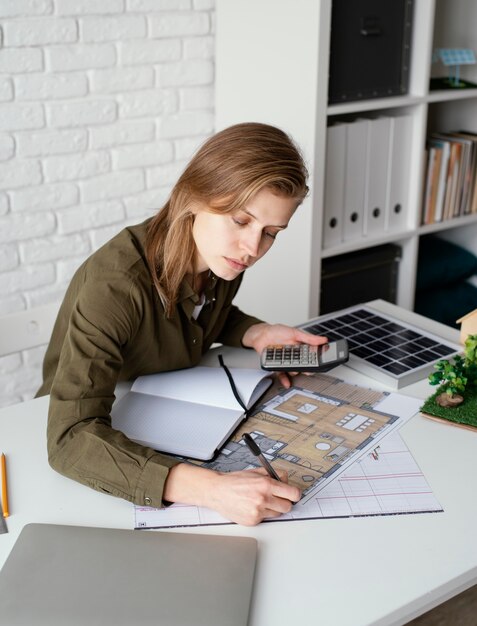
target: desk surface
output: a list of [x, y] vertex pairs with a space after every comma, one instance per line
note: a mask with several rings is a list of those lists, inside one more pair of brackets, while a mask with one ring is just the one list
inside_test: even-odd
[[[477, 433], [435, 422], [417, 415], [400, 430], [402, 435], [444, 509], [443, 513], [266, 523], [253, 528], [244, 528], [237, 525], [181, 529], [176, 532], [253, 536], [259, 540], [259, 553], [250, 626], [288, 625], [299, 619], [305, 623], [344, 626], [399, 625], [428, 610], [477, 582], [477, 549], [475, 543], [475, 530], [477, 523], [477, 502], [473, 480], [477, 473]], [[41, 398], [0, 410], [0, 448], [8, 457], [10, 516], [7, 521], [9, 533], [0, 535], [0, 567], [2, 566], [23, 526], [30, 522], [125, 528], [133, 528], [133, 504], [92, 490], [57, 474], [48, 466], [45, 442], [48, 398]], [[424, 326], [420, 317], [379, 301], [372, 305], [385, 312], [402, 312], [402, 318], [456, 342], [457, 332], [430, 322]], [[379, 388], [385, 386], [344, 367], [333, 370], [336, 375], [354, 383]], [[227, 362], [239, 366], [258, 362], [258, 357], [250, 351], [227, 349]], [[400, 390], [406, 394], [424, 398], [432, 390], [425, 380]]]

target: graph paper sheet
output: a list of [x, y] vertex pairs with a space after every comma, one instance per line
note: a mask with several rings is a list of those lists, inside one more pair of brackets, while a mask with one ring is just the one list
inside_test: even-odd
[[[326, 518], [404, 514], [434, 512], [443, 511], [415, 460], [398, 432], [394, 432], [381, 441], [378, 446], [364, 455], [316, 494], [303, 503], [296, 504], [290, 513], [268, 521], [273, 522]], [[183, 505], [173, 505], [166, 509], [157, 509], [135, 506], [135, 528], [163, 528], [227, 524], [232, 523], [213, 511], [202, 507]]]

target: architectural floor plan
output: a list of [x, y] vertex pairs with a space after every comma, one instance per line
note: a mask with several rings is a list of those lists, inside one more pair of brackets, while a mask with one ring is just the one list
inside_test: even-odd
[[338, 472], [376, 444], [382, 436], [395, 428], [417, 412], [420, 402], [416, 399], [387, 392], [377, 391], [350, 384], [328, 375], [316, 374], [312, 376], [299, 375], [295, 377], [293, 388], [286, 390], [275, 385], [268, 391], [264, 401], [235, 434], [213, 461], [201, 464], [209, 468], [225, 472], [234, 471], [258, 466], [258, 462], [245, 445], [242, 439], [243, 432], [249, 432], [259, 446], [264, 456], [272, 463], [274, 468], [287, 471], [290, 483], [297, 485], [303, 492], [304, 497], [322, 487]]
[[[308, 499], [305, 504], [300, 502], [293, 507], [290, 513], [264, 521], [276, 522], [344, 517], [353, 517], [442, 512], [442, 507], [434, 495], [430, 486], [399, 433], [393, 432], [382, 440], [380, 444], [362, 456], [346, 470], [341, 473], [329, 484]], [[212, 509], [190, 505], [174, 504], [169, 507], [161, 509], [139, 506], [134, 507], [134, 527], [138, 529], [169, 528], [187, 526], [202, 526], [230, 524], [231, 522]]]
[[[250, 416], [213, 461], [201, 465], [225, 472], [255, 468], [259, 463], [242, 441], [243, 432], [249, 432], [275, 469], [285, 469], [288, 473], [290, 482], [302, 488], [303, 496], [290, 513], [268, 521], [282, 521], [319, 518], [430, 512], [443, 511], [427, 482], [396, 429], [418, 412], [422, 400], [392, 392], [377, 391], [351, 384], [329, 375], [316, 374], [312, 376], [299, 375], [293, 378], [293, 388], [286, 390], [276, 382], [267, 392], [254, 414]], [[175, 504], [164, 509], [135, 506], [135, 528], [163, 528], [170, 527], [224, 524], [231, 523], [214, 511], [196, 506]]]

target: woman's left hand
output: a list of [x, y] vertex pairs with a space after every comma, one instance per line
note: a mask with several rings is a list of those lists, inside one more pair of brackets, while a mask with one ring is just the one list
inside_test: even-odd
[[[314, 335], [299, 329], [285, 325], [260, 323], [252, 326], [246, 331], [242, 339], [242, 344], [246, 347], [254, 348], [260, 354], [269, 345], [301, 344], [320, 345], [327, 343], [328, 339], [324, 336]], [[280, 372], [277, 376], [284, 387], [289, 388], [291, 384], [288, 374], [285, 372]]]

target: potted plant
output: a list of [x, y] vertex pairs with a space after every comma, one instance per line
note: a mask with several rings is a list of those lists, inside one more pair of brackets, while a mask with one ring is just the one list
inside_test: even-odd
[[467, 336], [464, 346], [464, 354], [453, 357], [452, 361], [445, 359], [438, 361], [435, 366], [436, 371], [429, 375], [428, 381], [432, 385], [439, 385], [437, 392], [428, 398], [421, 409], [424, 415], [441, 418], [473, 427], [477, 427], [477, 334]]

